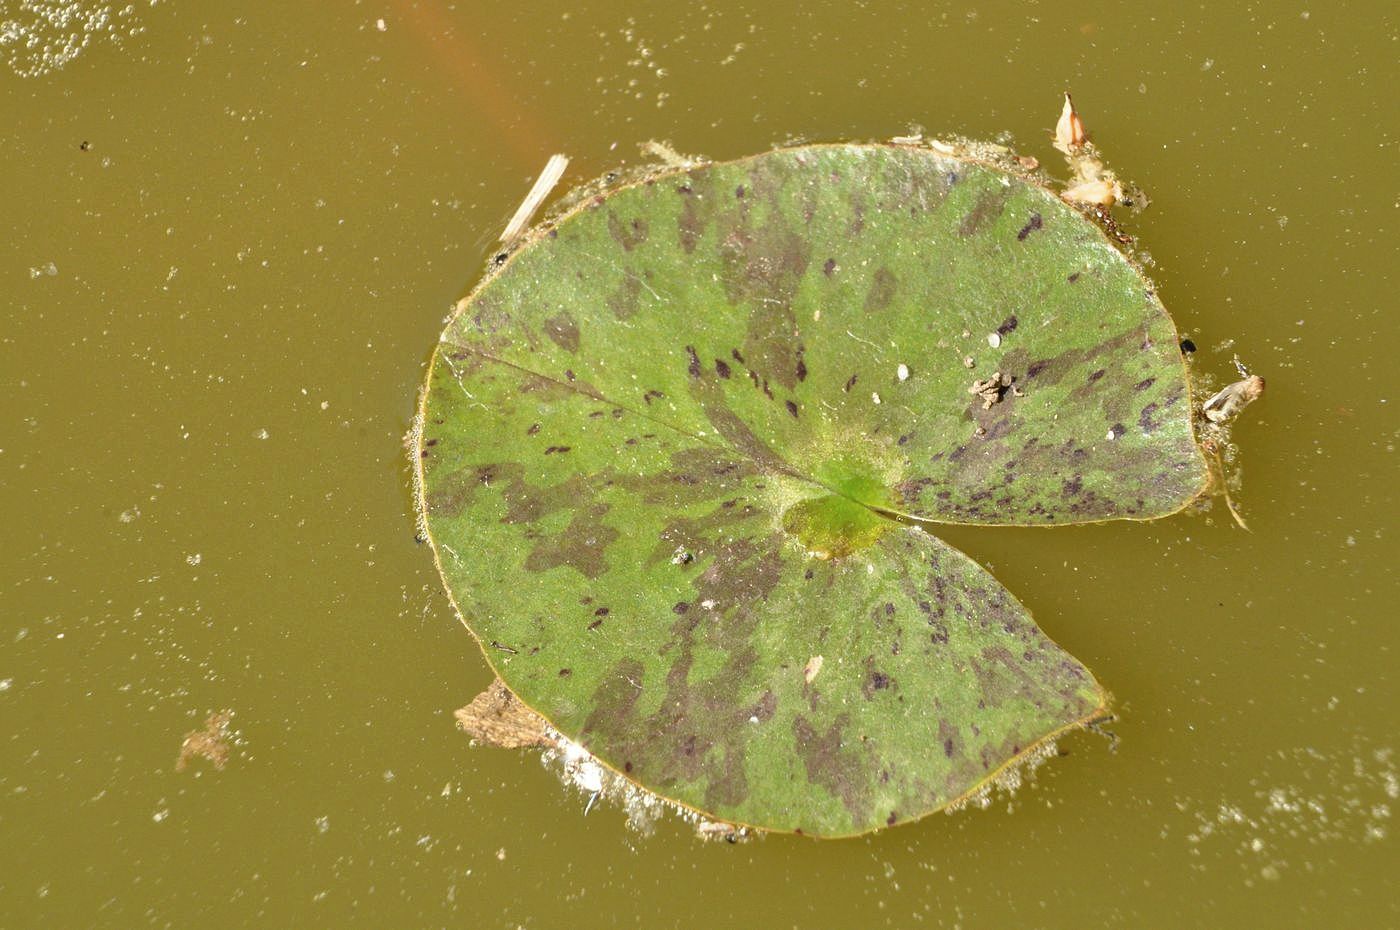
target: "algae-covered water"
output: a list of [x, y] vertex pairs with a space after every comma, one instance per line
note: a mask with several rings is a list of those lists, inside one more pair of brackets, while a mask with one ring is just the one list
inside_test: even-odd
[[[586, 3], [115, 4], [9, 0], [0, 11], [0, 717], [0, 927], [263, 926], [472, 927], [1379, 927], [1400, 924], [1400, 731], [1397, 727], [1396, 350], [1397, 15], [1390, 4], [1180, 4]], [[732, 158], [782, 142], [946, 133], [1001, 140], [1055, 165], [1048, 136], [1067, 86], [1113, 167], [1151, 193], [1151, 209], [1128, 219], [1178, 326], [1196, 343], [1196, 376], [1224, 384], [1239, 361], [1269, 384], [1235, 429], [1245, 533], [1224, 512], [1068, 529], [954, 529], [940, 534], [992, 570], [1115, 695], [1117, 742], [1081, 733], [1008, 800], [849, 841], [699, 842], [674, 818], [641, 835], [615, 806], [592, 807], [527, 754], [468, 746], [450, 714], [490, 682], [488, 667], [450, 609], [429, 555], [415, 540], [404, 437], [429, 352], [452, 304], [480, 275], [498, 233], [552, 152], [571, 155], [566, 186], [641, 159], [636, 143], [662, 138], [682, 152]], [[230, 711], [226, 765], [180, 757], [183, 739], [216, 711]]]

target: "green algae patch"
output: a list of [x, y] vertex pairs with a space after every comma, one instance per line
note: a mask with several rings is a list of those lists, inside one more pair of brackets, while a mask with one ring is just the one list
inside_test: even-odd
[[959, 804], [1061, 733], [1105, 714], [1107, 696], [1087, 669], [1042, 634], [1024, 607], [983, 568], [933, 535], [939, 524], [1050, 525], [1161, 517], [1184, 508], [1207, 484], [1207, 469], [1191, 428], [1190, 393], [1173, 326], [1150, 284], [1094, 223], [1034, 181], [991, 165], [907, 145], [806, 146], [660, 174], [592, 198], [536, 230], [457, 308], [434, 355], [417, 426], [418, 506], [448, 592], [504, 685], [566, 739], [639, 786], [721, 822], [830, 837], [863, 833]]
[[783, 516], [783, 526], [812, 556], [822, 559], [841, 558], [872, 545], [894, 526], [889, 519], [844, 496], [832, 494], [805, 500], [788, 509]]

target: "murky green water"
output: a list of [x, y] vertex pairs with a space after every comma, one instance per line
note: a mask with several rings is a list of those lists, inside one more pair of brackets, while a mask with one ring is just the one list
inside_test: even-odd
[[[1396, 469], [1395, 308], [1397, 18], [1391, 4], [1120, 5], [824, 3], [570, 4], [383, 1], [377, 4], [144, 4], [93, 22], [44, 27], [65, 65], [25, 79], [1, 67], [0, 460], [0, 926], [762, 927], [1387, 926], [1400, 922], [1397, 894]], [[573, 156], [566, 184], [601, 174], [653, 137], [718, 158], [793, 139], [881, 138], [909, 129], [1008, 137], [1048, 163], [1058, 91], [1068, 84], [1113, 164], [1151, 191], [1154, 207], [1135, 222], [1168, 306], [1200, 347], [1197, 370], [1223, 381], [1236, 354], [1270, 386], [1238, 428], [1249, 534], [1215, 515], [1073, 529], [948, 531], [947, 538], [993, 570], [1117, 696], [1119, 747], [1083, 734], [1008, 803], [833, 844], [777, 837], [736, 847], [699, 844], [675, 821], [641, 838], [614, 808], [589, 812], [530, 756], [468, 747], [450, 717], [490, 676], [444, 599], [428, 553], [415, 543], [402, 447], [424, 363], [450, 304], [475, 278], [499, 231], [551, 151]], [[226, 707], [239, 737], [227, 767], [174, 769], [184, 734]], [[0, 57], [19, 70], [45, 71], [42, 55], [0, 27]], [[41, 4], [8, 1], [0, 20], [30, 21]]]

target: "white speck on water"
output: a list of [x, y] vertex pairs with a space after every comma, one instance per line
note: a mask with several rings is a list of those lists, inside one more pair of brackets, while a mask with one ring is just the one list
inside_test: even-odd
[[13, 685], [13, 678], [7, 678], [0, 681], [0, 692], [5, 692], [11, 689]]
[[318, 833], [323, 835], [327, 833], [329, 829], [329, 818], [325, 815], [315, 818], [315, 825]]
[[910, 375], [909, 367], [902, 363], [898, 365], [896, 373], [897, 377], [900, 382], [906, 381]]
[[375, 25], [377, 30], [382, 33], [387, 31], [387, 26], [386, 21], [382, 18], [378, 18]]
[[170, 813], [169, 808], [159, 808], [152, 816], [153, 823], [163, 823], [168, 817]]
[[202, 553], [193, 553], [186, 556], [185, 562], [192, 566], [198, 566], [202, 561]]
[[261, 428], [254, 434], [257, 439], [262, 440], [266, 440], [271, 437], [269, 431], [265, 428]]
[[396, 776], [392, 769], [383, 771], [382, 778], [386, 783], [394, 781]]

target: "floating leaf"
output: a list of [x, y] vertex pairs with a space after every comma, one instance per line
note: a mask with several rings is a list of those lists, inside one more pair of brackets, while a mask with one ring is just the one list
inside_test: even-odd
[[1150, 286], [1095, 225], [1033, 181], [984, 164], [909, 146], [809, 146], [667, 173], [597, 197], [537, 231], [459, 307], [434, 357], [420, 420], [420, 500], [447, 589], [505, 685], [567, 737], [646, 788], [726, 822], [826, 836], [850, 835], [919, 817], [975, 792], [1039, 744], [1104, 713], [1106, 696], [1088, 671], [1041, 633], [1023, 607], [986, 571], [924, 529], [935, 524], [1040, 525], [1157, 517], [1179, 510], [1202, 491], [1208, 472], [1192, 432], [1187, 379], [1172, 324]]

